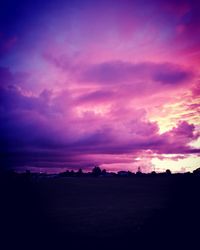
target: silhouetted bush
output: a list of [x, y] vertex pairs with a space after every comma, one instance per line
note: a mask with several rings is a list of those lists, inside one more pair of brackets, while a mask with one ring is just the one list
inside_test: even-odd
[[194, 173], [192, 174], [199, 175], [200, 177], [200, 168], [198, 168], [192, 172]]
[[156, 175], [157, 174], [154, 170], [153, 172], [152, 170], [151, 175]]
[[71, 175], [70, 174], [69, 170], [66, 170], [66, 171], [59, 174], [59, 176], [63, 177], [67, 177]]

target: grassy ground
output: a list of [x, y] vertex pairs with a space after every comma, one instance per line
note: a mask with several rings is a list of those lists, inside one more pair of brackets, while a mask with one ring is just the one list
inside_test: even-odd
[[13, 240], [7, 242], [8, 247], [14, 241], [16, 245], [30, 249], [30, 247], [46, 249], [74, 249], [72, 248], [80, 249], [84, 247], [87, 249], [107, 248], [112, 249], [139, 249], [152, 246], [158, 249], [170, 248], [172, 244], [176, 244], [176, 247], [189, 246], [195, 245], [195, 239], [198, 239], [199, 225], [199, 204], [200, 178], [193, 176], [143, 176], [141, 177], [127, 177], [123, 178], [113, 177], [91, 178], [93, 177], [72, 177], [49, 179], [42, 179], [35, 181], [19, 178], [9, 179], [2, 181], [3, 201], [3, 213], [2, 223], [5, 236]]
[[116, 235], [120, 234], [127, 229], [134, 231], [139, 231], [146, 219], [150, 217], [159, 210], [163, 209], [167, 205], [169, 196], [170, 188], [169, 179], [163, 178], [79, 178], [61, 178], [63, 179], [43, 180], [38, 184], [43, 203], [43, 207], [50, 220], [56, 223], [64, 230], [68, 232], [72, 232], [84, 234], [88, 236], [95, 236], [104, 237], [116, 234]]

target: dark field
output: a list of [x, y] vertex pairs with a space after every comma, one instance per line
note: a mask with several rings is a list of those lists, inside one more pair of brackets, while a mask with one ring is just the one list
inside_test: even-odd
[[170, 176], [147, 176], [121, 177], [104, 177], [100, 178], [88, 177], [71, 177], [62, 178], [33, 180], [23, 177], [4, 177], [1, 182], [2, 200], [1, 224], [4, 233], [2, 238], [5, 244], [8, 248], [14, 249], [18, 247], [28, 249], [84, 249], [133, 249], [144, 249], [149, 248], [158, 249], [181, 248], [186, 247], [186, 249], [198, 249], [200, 213], [199, 204], [200, 178], [197, 176], [172, 175]]

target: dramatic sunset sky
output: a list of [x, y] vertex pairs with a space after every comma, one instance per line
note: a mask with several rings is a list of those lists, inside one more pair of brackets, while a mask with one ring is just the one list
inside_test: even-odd
[[168, 168], [175, 172], [191, 171], [200, 166], [200, 27], [200, 2], [196, 0], [146, 0], [79, 0], [69, 1], [33, 0], [27, 1], [2, 0], [0, 6], [0, 127], [2, 166], [9, 169], [54, 172], [81, 168], [87, 170], [96, 165], [111, 171], [125, 170], [136, 171], [139, 165], [145, 173], [153, 170], [163, 171]]

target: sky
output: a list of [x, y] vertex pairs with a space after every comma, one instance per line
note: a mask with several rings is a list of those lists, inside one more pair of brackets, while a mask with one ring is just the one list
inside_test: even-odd
[[36, 172], [58, 172], [70, 169], [76, 170], [80, 168], [86, 171], [97, 165], [110, 171], [128, 170], [135, 172], [139, 166], [143, 172], [162, 171], [169, 169], [173, 172], [183, 172], [192, 171], [200, 166], [200, 25], [200, 2], [196, 0], [148, 0], [103, 0], [99, 1], [85, 0], [64, 1], [14, 0], [3, 0], [0, 4], [0, 137], [1, 167], [18, 171], [30, 170]]

